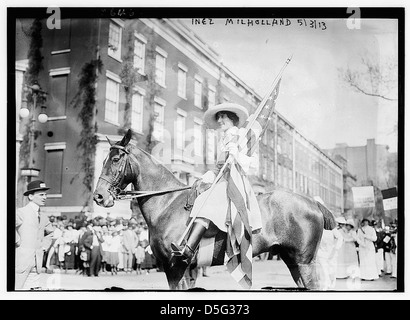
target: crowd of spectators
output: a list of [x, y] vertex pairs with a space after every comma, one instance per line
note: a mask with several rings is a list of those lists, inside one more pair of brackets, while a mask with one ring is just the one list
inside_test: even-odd
[[[116, 275], [120, 273], [129, 274], [134, 272], [138, 274], [147, 273], [152, 269], [161, 270], [149, 245], [148, 228], [144, 220], [138, 220], [135, 216], [130, 219], [118, 218], [114, 219], [99, 217], [92, 219], [68, 219], [64, 216], [50, 216], [49, 220], [55, 230], [44, 238], [44, 256], [43, 265], [48, 273], [74, 271], [85, 276], [98, 276], [101, 272]], [[359, 224], [351, 219], [337, 218], [338, 228], [331, 230], [325, 230], [317, 254], [318, 274], [322, 290], [335, 289], [336, 279], [344, 279], [348, 278], [364, 280], [375, 280], [383, 276], [397, 277], [397, 221], [381, 228], [381, 224], [364, 218]], [[207, 276], [207, 269], [203, 268], [203, 276]], [[271, 255], [267, 258], [272, 259]]]
[[147, 273], [151, 270], [161, 268], [157, 264], [149, 245], [148, 234], [148, 228], [145, 222], [134, 217], [130, 219], [104, 217], [98, 217], [91, 219], [80, 218], [68, 219], [64, 216], [56, 216], [50, 215], [49, 219], [54, 230], [44, 238], [44, 253], [43, 266], [47, 273], [64, 272], [68, 270], [74, 270], [79, 274], [86, 276], [98, 276], [101, 272], [116, 275], [121, 272], [138, 274]]

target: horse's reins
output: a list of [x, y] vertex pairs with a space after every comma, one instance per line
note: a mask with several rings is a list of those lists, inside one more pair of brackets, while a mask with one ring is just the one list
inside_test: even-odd
[[134, 199], [142, 197], [158, 195], [163, 194], [191, 189], [193, 187], [189, 186], [188, 186], [180, 188], [156, 191], [126, 191], [124, 190], [120, 192], [117, 196], [118, 200], [123, 200]]
[[[128, 162], [128, 156], [131, 156], [136, 163], [138, 161], [133, 154], [129, 152], [129, 150], [122, 146], [118, 145], [112, 145], [110, 149], [118, 149], [123, 151], [127, 155], [122, 158], [119, 169], [114, 177], [111, 181], [104, 176], [100, 176], [100, 180], [101, 179], [107, 182], [110, 186], [107, 191], [113, 196], [114, 200], [127, 200], [132, 199], [163, 194], [191, 189], [193, 187], [189, 186], [173, 189], [154, 191], [133, 191], [121, 190], [118, 186], [122, 180], [125, 175], [125, 169]], [[130, 164], [131, 171], [134, 170]]]

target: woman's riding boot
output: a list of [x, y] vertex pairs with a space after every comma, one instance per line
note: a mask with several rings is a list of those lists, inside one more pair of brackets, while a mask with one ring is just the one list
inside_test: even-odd
[[175, 243], [171, 243], [172, 253], [176, 256], [180, 256], [184, 257], [184, 261], [188, 264], [190, 263], [195, 251], [207, 229], [203, 224], [199, 223], [194, 223], [188, 238], [184, 247], [183, 248]]

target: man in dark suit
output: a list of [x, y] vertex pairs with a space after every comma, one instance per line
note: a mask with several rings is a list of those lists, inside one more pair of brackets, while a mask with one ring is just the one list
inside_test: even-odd
[[23, 195], [27, 196], [29, 201], [27, 205], [17, 210], [16, 215], [16, 241], [15, 245], [16, 249], [15, 272], [15, 290], [28, 289], [40, 289], [40, 276], [43, 260], [43, 242], [45, 233], [49, 230], [50, 223], [47, 216], [40, 214], [40, 207], [44, 205], [47, 197], [46, 190], [49, 189], [44, 182], [37, 180], [28, 183], [27, 190]]
[[80, 250], [84, 252], [84, 259], [82, 259], [83, 262], [84, 272], [87, 276], [91, 276], [90, 264], [91, 260], [91, 255], [93, 240], [93, 223], [89, 220], [86, 224], [86, 230], [83, 235], [80, 241], [79, 240], [80, 246]]

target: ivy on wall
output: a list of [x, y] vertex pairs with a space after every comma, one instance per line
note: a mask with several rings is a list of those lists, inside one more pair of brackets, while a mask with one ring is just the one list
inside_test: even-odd
[[101, 70], [103, 66], [101, 59], [95, 59], [85, 64], [82, 69], [79, 75], [78, 86], [78, 91], [73, 100], [72, 105], [74, 108], [81, 107], [78, 117], [82, 125], [82, 129], [80, 133], [80, 140], [77, 145], [77, 147], [80, 151], [82, 162], [83, 184], [91, 195], [86, 200], [85, 206], [88, 206], [92, 204], [92, 191], [94, 180], [95, 169], [94, 166], [96, 150], [98, 139], [96, 134], [98, 130], [97, 123], [95, 119], [96, 115], [96, 85], [98, 78], [98, 74]]
[[[28, 57], [28, 67], [24, 75], [24, 85], [31, 85], [38, 82], [39, 73], [43, 68], [43, 61], [44, 57], [42, 56], [41, 49], [43, 45], [42, 30], [42, 25], [40, 19], [35, 19], [32, 23], [28, 34], [30, 38], [27, 59]], [[29, 167], [30, 147], [30, 128], [31, 116], [26, 119], [21, 119], [20, 127], [22, 130], [22, 139], [19, 152], [19, 168]], [[20, 206], [23, 204], [23, 197], [22, 195], [25, 190], [25, 178], [19, 173], [18, 177], [17, 196], [17, 205]], [[29, 91], [24, 91], [28, 106], [33, 104], [33, 94]], [[37, 98], [37, 104], [42, 105], [44, 101], [44, 97], [40, 95]], [[34, 130], [34, 141], [37, 139], [41, 132], [37, 130]], [[35, 141], [34, 143], [34, 148], [36, 148]]]
[[[44, 68], [42, 62], [44, 58], [41, 53], [41, 49], [43, 45], [42, 33], [42, 25], [40, 20], [35, 19], [32, 24], [30, 30], [30, 42], [28, 54], [28, 67], [24, 76], [24, 85], [31, 85], [38, 82], [39, 73]], [[32, 165], [27, 162], [29, 161], [30, 145], [30, 132], [29, 128], [31, 119], [29, 117], [24, 123], [24, 131], [20, 151], [20, 162], [24, 168]], [[26, 94], [27, 104], [31, 106], [34, 102], [32, 93], [28, 90]], [[44, 97], [41, 95], [37, 95], [37, 104], [41, 106], [44, 102]], [[34, 135], [35, 140], [41, 133], [35, 130]]]

